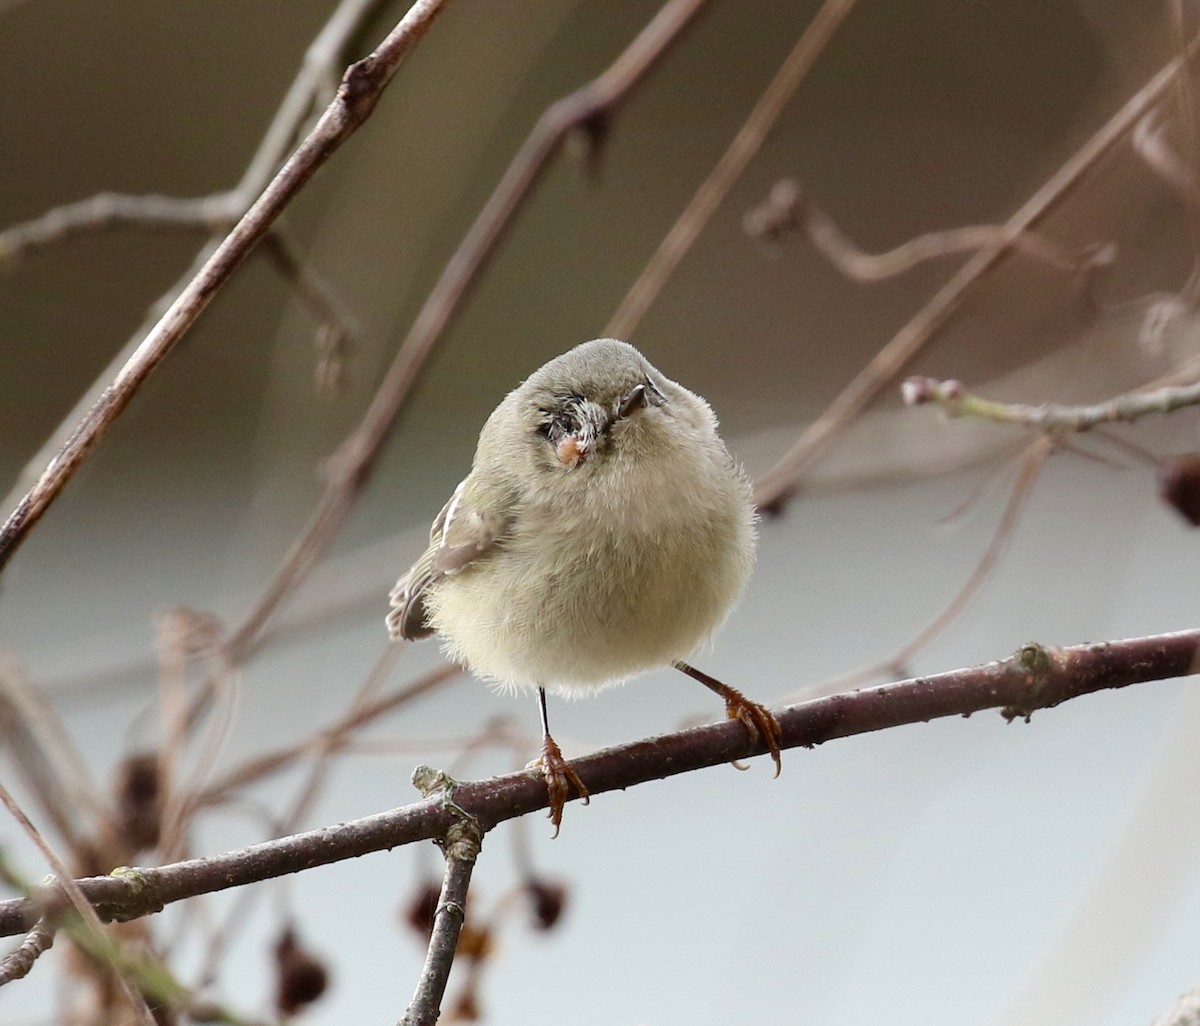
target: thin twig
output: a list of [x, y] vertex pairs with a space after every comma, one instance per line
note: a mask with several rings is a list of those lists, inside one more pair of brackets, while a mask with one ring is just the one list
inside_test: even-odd
[[300, 583], [336, 534], [364, 488], [380, 452], [419, 373], [503, 235], [564, 140], [579, 130], [595, 132], [665, 54], [709, 0], [669, 0], [633, 41], [598, 78], [552, 104], [541, 115], [478, 216], [450, 258], [417, 315], [362, 420], [329, 461], [327, 487], [306, 525], [292, 544], [266, 590], [230, 640], [230, 658], [236, 664], [245, 661], [257, 648], [263, 628], [286, 596]]
[[207, 806], [227, 800], [232, 792], [292, 766], [299, 757], [331, 747], [339, 747], [359, 728], [436, 688], [463, 672], [457, 665], [444, 665], [369, 703], [352, 709], [336, 722], [315, 735], [277, 750], [257, 756], [234, 768], [218, 779], [209, 783], [197, 799], [197, 806]]
[[344, 311], [329, 284], [300, 253], [289, 235], [277, 227], [264, 240], [264, 251], [280, 274], [291, 287], [317, 324], [318, 359], [315, 376], [315, 391], [324, 397], [335, 394], [343, 383], [345, 358], [353, 343], [355, 331], [348, 314]]
[[605, 329], [604, 335], [629, 339], [669, 278], [758, 150], [785, 107], [842, 21], [854, 6], [854, 0], [826, 0], [786, 58], [713, 170], [689, 202], [627, 293]]
[[[303, 123], [314, 114], [319, 98], [331, 95], [337, 84], [335, 72], [344, 65], [356, 37], [363, 31], [363, 26], [388, 0], [342, 0], [308, 48], [304, 60], [237, 187], [230, 192], [185, 202], [215, 201], [222, 197], [231, 205], [226, 223], [231, 224], [245, 211], [264, 188], [300, 134]], [[201, 248], [183, 275], [151, 306], [146, 318], [29, 461], [0, 507], [15, 506], [32, 483], [71, 436], [77, 424], [87, 414], [138, 347], [139, 342], [210, 258], [219, 240], [213, 237]]]
[[[785, 707], [776, 713], [782, 729], [781, 748], [807, 747], [858, 734], [998, 708], [1005, 719], [1029, 718], [1033, 713], [1097, 691], [1190, 675], [1200, 670], [1200, 629], [1057, 649], [1028, 643], [1006, 660], [836, 695]], [[487, 831], [499, 823], [547, 808], [549, 799], [541, 771], [524, 771], [455, 786], [452, 804], [437, 796], [394, 810], [266, 842], [216, 856], [80, 880], [78, 886], [104, 918], [134, 919], [186, 898], [253, 883], [444, 835], [465, 811]], [[752, 742], [740, 722], [727, 720], [606, 749], [572, 761], [593, 796], [766, 753], [765, 744]], [[40, 902], [14, 898], [0, 903], [0, 935], [23, 934], [40, 915]]]
[[0, 960], [0, 986], [25, 977], [31, 970], [36, 960], [54, 944], [56, 930], [47, 917], [43, 916], [32, 926], [20, 946]]
[[[1050, 438], [1037, 438], [1026, 447], [1018, 474], [1000, 519], [986, 548], [965, 582], [940, 612], [889, 658], [866, 668], [827, 682], [819, 687], [819, 693], [826, 694], [844, 690], [879, 678], [883, 674], [897, 675], [905, 672], [912, 659], [955, 620], [985, 581], [1001, 558], [1015, 530], [1017, 522], [1047, 457], [1055, 445]], [[813, 691], [807, 689], [803, 697], [815, 697]]]
[[952, 417], [967, 417], [1030, 428], [1049, 433], [1083, 432], [1102, 424], [1133, 421], [1150, 414], [1167, 414], [1179, 409], [1200, 404], [1200, 382], [1126, 393], [1100, 403], [1074, 406], [1050, 403], [1039, 405], [1007, 403], [985, 399], [966, 390], [962, 383], [955, 380], [941, 381], [931, 378], [914, 376], [905, 381], [901, 390], [907, 405], [937, 404]]
[[[878, 253], [864, 251], [845, 235], [834, 220], [816, 204], [794, 179], [782, 179], [773, 186], [766, 200], [744, 216], [743, 223], [747, 233], [756, 238], [774, 240], [791, 230], [802, 230], [816, 249], [843, 275], [855, 281], [876, 282], [900, 275], [927, 261], [954, 255], [974, 252], [1006, 239], [1006, 229], [1000, 225], [971, 225], [924, 233], [908, 240], [890, 250]], [[1012, 239], [1013, 251], [1060, 271], [1078, 273], [1097, 263], [1111, 262], [1115, 250], [1113, 246], [1090, 247], [1082, 254], [1072, 254], [1052, 239], [1034, 232], [1025, 232]]]
[[27, 258], [34, 250], [60, 243], [71, 237], [121, 226], [131, 226], [147, 229], [199, 230], [212, 231], [227, 229], [237, 218], [235, 193], [219, 193], [197, 198], [182, 198], [144, 194], [99, 193], [83, 200], [56, 207], [37, 217], [0, 231], [0, 264]]
[[[55, 872], [53, 889], [60, 902], [44, 902], [37, 914], [31, 917], [30, 930], [44, 916], [46, 908], [62, 907], [61, 899], [65, 898], [66, 907], [78, 914], [80, 927], [75, 937], [84, 947], [89, 939], [103, 939], [105, 935], [102, 920], [78, 883], [71, 875], [57, 854], [6, 788], [0, 783], [0, 801], [19, 824]], [[145, 1026], [154, 1026], [154, 1018], [144, 996], [116, 965], [110, 964], [109, 968], [124, 993], [135, 1016]]]
[[881, 390], [885, 388], [944, 326], [966, 298], [1010, 252], [1015, 240], [1035, 227], [1071, 192], [1100, 159], [1129, 133], [1150, 108], [1157, 104], [1200, 44], [1195, 38], [1182, 55], [1170, 61], [1125, 103], [1117, 113], [1053, 174], [1005, 224], [1005, 234], [969, 259], [853, 379], [773, 467], [757, 481], [753, 498], [761, 509], [778, 510], [796, 490], [800, 476]]
[[[483, 830], [469, 814], [457, 810], [460, 814], [442, 843], [445, 860], [445, 870], [424, 964], [412, 999], [399, 1026], [434, 1026], [440, 1015], [440, 1009], [465, 917], [469, 883], [482, 842]], [[420, 766], [412, 778], [426, 796], [437, 795], [452, 809], [456, 809], [453, 779]]]
[[372, 54], [348, 68], [336, 95], [310, 133], [145, 338], [0, 529], [0, 571], [24, 539], [156, 367], [187, 332], [211, 300], [319, 167], [370, 115], [382, 93], [411, 49], [423, 36], [449, 0], [416, 0], [406, 15]]

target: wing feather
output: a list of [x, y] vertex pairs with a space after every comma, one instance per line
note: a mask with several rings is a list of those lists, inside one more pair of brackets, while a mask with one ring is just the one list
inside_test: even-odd
[[461, 482], [433, 522], [428, 548], [390, 592], [391, 610], [386, 618], [391, 637], [414, 640], [434, 634], [434, 629], [427, 624], [424, 597], [428, 589], [447, 577], [456, 574], [488, 555], [503, 538], [510, 516], [499, 510], [489, 509], [480, 500], [470, 475]]

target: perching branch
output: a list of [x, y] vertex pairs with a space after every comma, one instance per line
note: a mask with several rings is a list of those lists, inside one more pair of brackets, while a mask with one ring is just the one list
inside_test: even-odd
[[[808, 747], [839, 738], [995, 708], [1010, 721], [1100, 690], [1190, 675], [1200, 671], [1200, 628], [1175, 633], [1053, 649], [1030, 643], [1006, 660], [831, 696], [786, 707], [776, 713], [782, 729], [780, 748]], [[548, 797], [541, 771], [526, 770], [490, 779], [457, 784], [451, 802], [439, 796], [375, 815], [258, 844], [224, 854], [152, 868], [115, 870], [111, 876], [82, 879], [76, 884], [102, 918], [128, 920], [150, 914], [175, 901], [289, 874], [422, 840], [446, 836], [464, 814], [475, 819], [485, 832], [499, 823], [548, 808]], [[593, 796], [765, 753], [765, 745], [751, 743], [741, 723], [730, 720], [608, 748], [572, 762]], [[26, 932], [48, 905], [62, 900], [59, 885], [37, 890], [31, 898], [0, 901], [0, 936]]]
[[449, 0], [417, 0], [405, 16], [373, 53], [349, 67], [335, 97], [302, 143], [217, 248], [142, 342], [0, 529], [0, 571], [4, 567], [30, 531], [156, 367], [186, 333], [217, 292], [267, 232], [283, 210], [325, 161], [368, 117], [407, 54], [424, 35]]
[[1053, 404], [1032, 405], [1001, 402], [985, 399], [966, 390], [961, 382], [955, 380], [939, 381], [929, 377], [913, 376], [902, 384], [902, 396], [907, 405], [936, 404], [953, 417], [968, 417], [1032, 428], [1048, 433], [1083, 432], [1102, 424], [1133, 421], [1151, 414], [1166, 414], [1185, 407], [1200, 404], [1200, 382], [1127, 393], [1101, 403], [1076, 406]]

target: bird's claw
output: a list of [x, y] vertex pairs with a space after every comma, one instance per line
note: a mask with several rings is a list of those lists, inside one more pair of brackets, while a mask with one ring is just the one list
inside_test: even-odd
[[553, 837], [557, 837], [561, 826], [564, 806], [570, 795], [570, 789], [573, 785], [583, 804], [589, 804], [589, 792], [570, 764], [563, 756], [559, 747], [551, 736], [546, 735], [542, 741], [541, 756], [531, 765], [541, 769], [548, 790], [550, 806], [549, 817], [554, 827]]
[[[735, 688], [728, 688], [725, 697], [727, 716], [732, 719], [738, 719], [745, 727], [753, 743], [757, 743], [760, 739], [766, 744], [775, 766], [774, 776], [779, 777], [781, 770], [781, 758], [779, 742], [782, 738], [782, 731], [780, 723], [774, 714], [764, 706], [749, 699]], [[733, 765], [740, 769], [746, 768], [735, 761]]]

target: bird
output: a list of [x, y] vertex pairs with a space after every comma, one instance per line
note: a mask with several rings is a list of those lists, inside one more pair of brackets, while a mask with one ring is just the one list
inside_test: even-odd
[[686, 662], [725, 620], [751, 575], [756, 553], [756, 518], [748, 480], [718, 435], [716, 416], [705, 400], [659, 372], [632, 344], [603, 337], [577, 345], [539, 368], [503, 399], [482, 427], [471, 470], [433, 521], [428, 547], [391, 590], [387, 627], [393, 640], [441, 636], [447, 656], [499, 688], [536, 690], [542, 730], [539, 764], [548, 789], [549, 815], [557, 837], [572, 786], [585, 805], [590, 793], [550, 734], [546, 692], [577, 698], [657, 668], [673, 665], [725, 699], [727, 715], [743, 722], [753, 741], [762, 738], [780, 772], [780, 725], [770, 710]]

